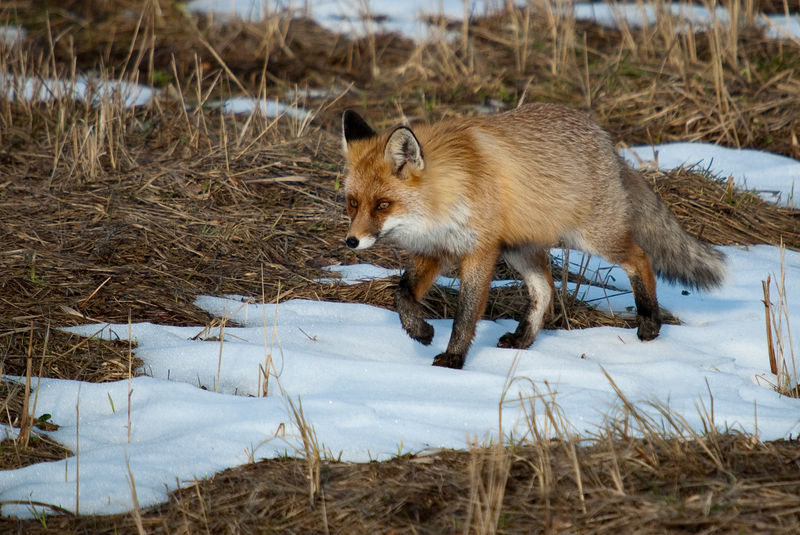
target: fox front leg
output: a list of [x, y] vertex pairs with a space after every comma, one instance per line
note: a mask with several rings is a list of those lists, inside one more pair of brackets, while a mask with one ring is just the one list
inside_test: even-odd
[[440, 272], [441, 264], [438, 259], [427, 257], [414, 257], [402, 277], [394, 296], [396, 310], [400, 316], [401, 324], [410, 337], [425, 345], [429, 345], [432, 341], [434, 334], [434, 328], [424, 320], [424, 312], [421, 301], [424, 296]]
[[461, 280], [455, 319], [451, 336], [446, 352], [439, 354], [434, 358], [433, 365], [458, 369], [462, 368], [475, 331], [477, 322], [484, 312], [488, 298], [491, 281], [498, 255], [498, 251], [477, 251], [464, 259], [461, 264], [460, 273]]

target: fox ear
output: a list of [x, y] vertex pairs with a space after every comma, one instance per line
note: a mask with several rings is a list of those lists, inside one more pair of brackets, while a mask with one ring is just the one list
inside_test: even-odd
[[358, 113], [348, 109], [344, 111], [342, 117], [343, 145], [346, 152], [347, 144], [353, 141], [370, 138], [374, 136], [375, 132]]
[[394, 174], [398, 176], [407, 176], [407, 170], [414, 168], [421, 170], [424, 168], [424, 161], [421, 147], [416, 137], [411, 129], [402, 126], [395, 129], [390, 136], [385, 147], [385, 159], [392, 167]]

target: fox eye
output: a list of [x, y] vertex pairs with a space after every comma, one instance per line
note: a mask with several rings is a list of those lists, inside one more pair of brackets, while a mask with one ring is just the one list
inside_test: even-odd
[[387, 209], [390, 205], [390, 201], [384, 200], [382, 200], [378, 202], [376, 206], [376, 210], [383, 210]]
[[350, 198], [349, 201], [349, 206], [353, 208], [357, 208], [358, 206], [358, 201], [354, 198]]

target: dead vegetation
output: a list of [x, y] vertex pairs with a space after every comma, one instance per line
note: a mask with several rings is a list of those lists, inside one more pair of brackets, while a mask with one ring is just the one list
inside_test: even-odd
[[[600, 437], [589, 446], [573, 444], [574, 449], [566, 448], [564, 440], [502, 448], [477, 448], [471, 451], [442, 451], [399, 457], [389, 461], [358, 464], [324, 462], [320, 470], [321, 493], [309, 504], [307, 465], [302, 459], [273, 459], [231, 469], [203, 481], [186, 482], [170, 496], [169, 502], [143, 513], [141, 520], [145, 533], [244, 533], [257, 532], [306, 533], [599, 533], [683, 533], [694, 530], [728, 533], [795, 533], [799, 521], [800, 445], [797, 441], [760, 442], [753, 437], [731, 432], [691, 440], [663, 437], [638, 438], [613, 436]], [[20, 533], [139, 533], [132, 514], [96, 518], [47, 515], [45, 529], [40, 522], [8, 523]], [[497, 502], [496, 521], [483, 531], [471, 510], [482, 489], [494, 489], [489, 497]]]
[[[29, 395], [26, 399], [24, 386], [8, 382], [0, 382], [0, 409], [2, 416], [2, 420], [20, 431], [19, 436], [0, 436], [0, 470], [13, 469], [32, 464], [54, 460], [59, 460], [72, 455], [70, 451], [36, 431], [41, 430], [51, 431], [57, 429], [58, 425], [51, 423], [49, 414], [42, 414], [27, 424], [23, 420], [25, 400], [31, 400]], [[27, 437], [23, 436], [27, 430]]]
[[[800, 43], [765, 39], [753, 22], [758, 11], [780, 12], [799, 8], [784, 2], [723, 2], [739, 9], [740, 24], [681, 34], [668, 17], [652, 28], [610, 30], [574, 20], [543, 0], [471, 22], [435, 21], [456, 33], [455, 40], [418, 44], [394, 34], [354, 39], [329, 33], [309, 21], [275, 16], [254, 24], [191, 16], [176, 1], [120, 0], [49, 2], [23, 0], [0, 8], [0, 19], [25, 25], [29, 36], [22, 45], [0, 45], [0, 102], [0, 365], [5, 375], [36, 376], [111, 382], [129, 377], [128, 344], [80, 338], [55, 329], [89, 321], [203, 324], [209, 317], [191, 304], [197, 295], [227, 293], [284, 300], [297, 297], [391, 305], [393, 279], [350, 286], [318, 284], [321, 266], [359, 261], [399, 268], [403, 255], [386, 247], [356, 255], [342, 243], [346, 223], [340, 196], [339, 113], [346, 107], [358, 108], [377, 126], [511, 107], [524, 100], [559, 101], [590, 110], [624, 144], [695, 140], [762, 149], [800, 158]], [[466, 531], [464, 521], [482, 519], [480, 532], [641, 530], [667, 533], [688, 528], [728, 531], [780, 531], [798, 522], [797, 442], [764, 443], [735, 433], [715, 435], [713, 451], [698, 437], [657, 441], [619, 433], [569, 451], [556, 441], [491, 451], [444, 452], [364, 465], [324, 463], [319, 468], [321, 491], [310, 505], [305, 460], [273, 460], [234, 469], [174, 493], [169, 503], [142, 514], [147, 532], [252, 531], [320, 532], [320, 526], [343, 532]], [[644, 172], [646, 177], [690, 232], [716, 244], [781, 243], [800, 249], [800, 214], [732, 189], [729, 182], [690, 170]], [[89, 75], [100, 98], [102, 84], [114, 78], [159, 87], [160, 97], [138, 108], [125, 107], [120, 92], [94, 102], [44, 86], [40, 102], [9, 98], [8, 79], [19, 93], [24, 76], [66, 80], [70, 87]], [[252, 114], [222, 115], [214, 106], [216, 99], [232, 95], [279, 99], [316, 112], [313, 120]], [[548, 329], [627, 324], [627, 317], [610, 316], [566, 297], [547, 321]], [[47, 527], [66, 532], [137, 532], [132, 517], [78, 518], [47, 517]], [[0, 447], [3, 469], [70, 454], [40, 440], [25, 449], [7, 439]], [[521, 287], [493, 290], [487, 317], [517, 317], [526, 296]], [[25, 395], [16, 384], [2, 383], [2, 421], [19, 428]], [[432, 318], [452, 315], [455, 293], [436, 287], [425, 304]], [[40, 523], [7, 521], [12, 529], [32, 534]], [[330, 90], [318, 98], [303, 94], [305, 88]], [[476, 487], [482, 474], [491, 476], [483, 492]]]

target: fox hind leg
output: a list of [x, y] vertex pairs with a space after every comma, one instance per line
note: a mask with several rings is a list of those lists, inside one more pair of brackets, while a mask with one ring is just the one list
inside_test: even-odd
[[528, 247], [520, 247], [504, 251], [504, 259], [522, 276], [529, 294], [530, 300], [525, 312], [515, 332], [505, 333], [498, 342], [498, 347], [507, 348], [526, 349], [533, 343], [543, 323], [545, 313], [551, 308], [554, 292], [554, 286], [552, 277], [549, 270], [546, 252], [541, 249], [535, 249]]
[[623, 254], [616, 258], [607, 258], [611, 261], [618, 263], [626, 273], [629, 278], [633, 292], [637, 311], [638, 328], [637, 333], [638, 338], [643, 341], [652, 340], [658, 336], [661, 325], [661, 320], [656, 292], [656, 280], [649, 257], [634, 240], [630, 237], [624, 241]]

